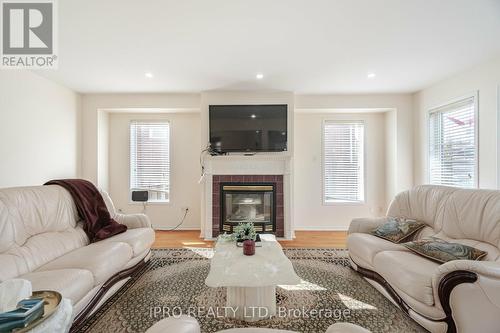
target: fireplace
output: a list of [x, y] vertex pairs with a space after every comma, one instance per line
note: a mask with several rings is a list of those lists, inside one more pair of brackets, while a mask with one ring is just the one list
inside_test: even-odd
[[261, 183], [257, 184], [241, 183], [220, 183], [221, 203], [221, 221], [220, 232], [232, 233], [234, 227], [243, 222], [253, 222], [257, 232], [275, 232], [275, 185], [272, 183], [267, 184]]
[[258, 233], [272, 233], [279, 237], [283, 237], [284, 233], [284, 220], [283, 179], [283, 175], [272, 175], [246, 176], [238, 175], [234, 176], [222, 175], [221, 176], [213, 175], [212, 222], [212, 233], [214, 238], [221, 233], [232, 233], [234, 227], [243, 222], [253, 222]]

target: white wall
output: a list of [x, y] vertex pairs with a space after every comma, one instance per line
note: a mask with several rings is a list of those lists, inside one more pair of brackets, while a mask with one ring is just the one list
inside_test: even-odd
[[6, 187], [32, 185], [40, 185], [51, 179], [60, 178], [76, 178], [79, 173], [79, 144], [80, 96], [68, 89], [28, 71], [14, 70], [0, 70], [0, 187]]
[[159, 112], [171, 111], [182, 112], [198, 112], [200, 104], [200, 94], [85, 94], [82, 99], [82, 177], [91, 181], [100, 186], [105, 187], [107, 180], [107, 163], [103, 163], [99, 159], [99, 155], [105, 155], [105, 140], [99, 141], [99, 137], [106, 139], [104, 134], [99, 135], [99, 120], [103, 118], [103, 113], [110, 110], [143, 109], [148, 109]]
[[414, 94], [414, 122], [416, 127], [414, 138], [415, 184], [422, 184], [427, 183], [428, 179], [427, 149], [428, 145], [427, 128], [428, 111], [434, 107], [463, 96], [477, 91], [479, 96], [479, 187], [484, 188], [495, 188], [499, 186], [498, 179], [500, 172], [498, 168], [499, 162], [499, 144], [500, 138], [498, 130], [498, 88], [500, 84], [500, 58], [498, 58], [456, 75]]
[[[385, 113], [361, 114], [357, 113], [345, 114], [304, 112], [295, 114], [295, 131], [294, 178], [295, 194], [294, 198], [295, 226], [296, 230], [346, 230], [352, 218], [359, 217], [380, 216], [385, 213], [386, 205], [385, 189], [386, 185], [385, 168], [386, 161], [385, 156], [386, 147], [385, 128]], [[332, 120], [363, 120], [365, 124], [365, 170], [366, 202], [362, 204], [346, 204], [324, 205], [322, 199], [322, 125], [325, 119]]]
[[[108, 190], [117, 208], [129, 213], [142, 211], [142, 205], [130, 205], [128, 199], [128, 187], [129, 183], [128, 174], [128, 119], [136, 112], [142, 111], [140, 115], [142, 117], [145, 110], [150, 113], [147, 117], [168, 117], [173, 119], [172, 138], [172, 202], [166, 205], [160, 204], [149, 204], [148, 213], [155, 227], [167, 229], [173, 227], [181, 220], [181, 207], [189, 207], [190, 211], [182, 228], [187, 229], [191, 228], [200, 229], [200, 191], [197, 182], [199, 178], [199, 146], [201, 129], [199, 123], [199, 115], [192, 115], [199, 111], [200, 94], [88, 94], [83, 96], [82, 105], [82, 135], [83, 139], [82, 152], [82, 177], [91, 181], [103, 188]], [[114, 112], [120, 112], [124, 113], [121, 117]]]
[[170, 121], [171, 145], [171, 182], [170, 203], [150, 203], [147, 208], [147, 213], [156, 229], [171, 229], [180, 222], [184, 214], [182, 207], [189, 207], [189, 212], [180, 229], [200, 229], [200, 201], [201, 187], [198, 183], [200, 172], [199, 160], [200, 124], [200, 113], [168, 113], [164, 114], [136, 113], [109, 113], [109, 192], [117, 209], [122, 209], [125, 213], [142, 212], [142, 204], [130, 203], [129, 198], [129, 125], [132, 120], [154, 120], [161, 119]]
[[98, 128], [97, 133], [98, 147], [97, 151], [98, 157], [98, 165], [97, 184], [99, 184], [99, 187], [106, 191], [109, 191], [109, 144], [109, 112], [103, 110], [98, 112]]
[[386, 208], [396, 193], [397, 183], [397, 162], [398, 158], [397, 153], [398, 144], [397, 139], [397, 110], [393, 109], [384, 113], [385, 121], [385, 181], [386, 203]]
[[386, 120], [386, 129], [390, 133], [386, 136], [386, 140], [390, 140], [394, 139], [394, 142], [387, 142], [388, 146], [391, 150], [387, 157], [386, 163], [389, 171], [387, 175], [386, 190], [386, 200], [389, 201], [399, 192], [413, 187], [413, 133], [412, 95], [408, 94], [373, 94], [371, 95], [296, 95], [295, 100], [295, 104], [296, 110], [306, 110], [316, 112], [320, 112], [326, 110], [372, 110], [377, 109], [386, 110], [390, 110]]

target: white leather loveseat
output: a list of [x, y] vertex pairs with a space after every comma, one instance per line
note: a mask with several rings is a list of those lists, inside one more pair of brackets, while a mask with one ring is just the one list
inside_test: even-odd
[[149, 220], [144, 214], [128, 215], [117, 214], [107, 193], [102, 193], [111, 216], [117, 221], [128, 226], [127, 231], [114, 237], [90, 244], [79, 220], [76, 207], [68, 191], [56, 185], [0, 189], [0, 282], [15, 277], [30, 280], [34, 290], [57, 290], [66, 298], [70, 299], [74, 307], [75, 320], [74, 325], [79, 323], [106, 299], [119, 289], [133, 272], [141, 267], [149, 259], [150, 249], [155, 236]]
[[354, 219], [349, 227], [348, 246], [352, 267], [364, 276], [373, 286], [390, 299], [411, 317], [431, 332], [494, 333], [500, 332], [500, 191], [480, 190], [469, 190], [438, 186], [420, 186], [397, 195], [388, 209], [388, 216], [412, 218], [425, 223], [426, 227], [419, 232], [415, 238], [419, 239], [428, 236], [435, 236], [451, 242], [472, 246], [488, 253], [483, 261], [457, 260], [440, 264], [413, 253], [403, 246], [372, 236], [369, 232], [382, 223], [384, 219]]

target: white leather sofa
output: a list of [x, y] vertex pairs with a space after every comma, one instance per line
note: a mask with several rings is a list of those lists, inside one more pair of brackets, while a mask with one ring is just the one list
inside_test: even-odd
[[[158, 322], [146, 331], [146, 333], [165, 333], [169, 332], [182, 333], [201, 333], [201, 329], [196, 319], [188, 316], [181, 316], [177, 318], [171, 317], [162, 320]], [[349, 323], [337, 323], [330, 326], [325, 333], [369, 333], [371, 332], [357, 325]], [[221, 331], [217, 333], [294, 333], [293, 331], [262, 328], [235, 328]]]
[[79, 323], [122, 286], [134, 271], [142, 267], [149, 258], [151, 245], [154, 241], [155, 235], [147, 216], [141, 214], [131, 215], [117, 214], [111, 200], [106, 193], [102, 193], [111, 216], [120, 223], [127, 225], [127, 231], [114, 237], [90, 244], [79, 220], [76, 207], [69, 193], [61, 187], [56, 185], [0, 189], [0, 282], [15, 277], [30, 280], [34, 290], [56, 290], [73, 303], [75, 317], [74, 326]]
[[438, 186], [420, 186], [397, 195], [388, 208], [388, 216], [412, 218], [425, 223], [426, 227], [414, 237], [418, 239], [428, 236], [435, 236], [448, 241], [468, 245], [488, 252], [487, 257], [481, 261], [458, 260], [440, 264], [413, 253], [400, 244], [395, 244], [368, 233], [383, 222], [383, 219], [354, 219], [349, 227], [348, 246], [352, 267], [364, 276], [371, 284], [422, 326], [433, 333], [450, 332], [470, 333], [468, 332], [495, 333], [500, 332], [500, 191], [484, 190], [469, 190]]

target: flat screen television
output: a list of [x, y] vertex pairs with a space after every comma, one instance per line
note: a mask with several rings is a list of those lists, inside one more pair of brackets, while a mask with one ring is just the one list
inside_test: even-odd
[[209, 112], [210, 144], [212, 150], [217, 153], [238, 152], [278, 152], [287, 150], [287, 104], [283, 105], [209, 105]]

